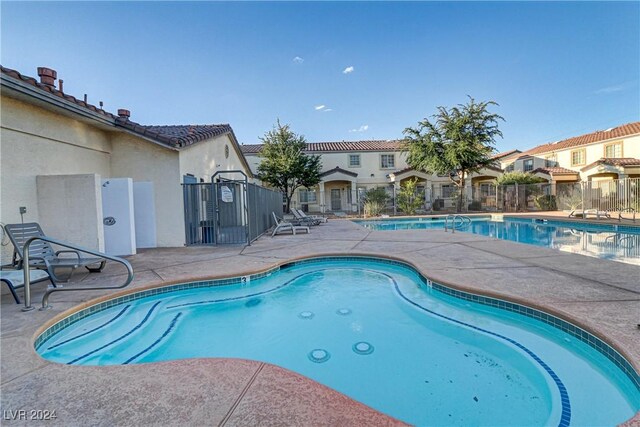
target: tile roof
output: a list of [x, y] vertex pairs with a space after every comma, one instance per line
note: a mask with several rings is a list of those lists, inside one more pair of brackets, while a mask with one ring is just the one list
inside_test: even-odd
[[240, 147], [243, 154], [256, 154], [260, 152], [263, 144], [241, 144]]
[[0, 72], [3, 74], [11, 77], [66, 100], [92, 111], [103, 115], [108, 118], [114, 119], [118, 117], [94, 105], [90, 104], [78, 99], [73, 96], [66, 94], [52, 86], [45, 85], [36, 80], [35, 78], [23, 75], [15, 70], [4, 67], [0, 65]]
[[[352, 141], [330, 142], [318, 142], [308, 143], [305, 151], [310, 152], [368, 152], [375, 151], [398, 151], [402, 149], [402, 140], [366, 140], [364, 141]], [[256, 154], [260, 152], [262, 148], [262, 144], [248, 144], [240, 146], [244, 154]]]
[[228, 124], [213, 124], [209, 125], [166, 125], [162, 126], [158, 125], [142, 126], [147, 134], [158, 135], [176, 147], [181, 147], [190, 145], [194, 143], [232, 132], [232, 127]]
[[342, 173], [353, 177], [357, 177], [358, 175], [357, 173], [343, 169], [337, 166], [335, 168], [321, 173], [319, 177], [324, 177], [330, 175], [334, 173]]
[[233, 130], [229, 124], [160, 126], [156, 125], [142, 125], [126, 118], [115, 115], [75, 97], [64, 93], [58, 89], [49, 85], [42, 84], [35, 78], [23, 75], [17, 71], [4, 67], [0, 65], [0, 72], [4, 75], [11, 77], [29, 85], [99, 114], [108, 120], [112, 120], [114, 125], [128, 130], [134, 133], [151, 139], [173, 148], [178, 148], [187, 146], [210, 138], [228, 133], [233, 134]]
[[517, 149], [513, 149], [508, 151], [498, 153], [492, 156], [491, 158], [494, 160], [499, 160], [510, 156], [514, 154], [521, 153], [521, 151]]
[[531, 174], [540, 173], [548, 175], [552, 175], [579, 174], [578, 172], [565, 168], [561, 167], [541, 167], [531, 171]]
[[610, 129], [598, 131], [552, 143], [542, 144], [524, 152], [519, 158], [553, 151], [562, 150], [584, 145], [603, 141], [615, 138], [620, 138], [631, 135], [640, 134], [640, 122], [631, 122], [633, 123], [624, 124]]
[[594, 167], [602, 164], [614, 166], [623, 166], [621, 167], [630, 166], [640, 166], [640, 159], [632, 158], [602, 158], [582, 168], [581, 170], [585, 171]]

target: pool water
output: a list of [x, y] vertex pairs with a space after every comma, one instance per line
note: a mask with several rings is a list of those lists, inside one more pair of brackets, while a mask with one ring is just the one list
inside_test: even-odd
[[[640, 265], [640, 226], [581, 223], [557, 220], [545, 220], [526, 218], [507, 218], [499, 221], [481, 217], [472, 217], [471, 222], [456, 228], [456, 232], [467, 232], [527, 244], [551, 248], [563, 251], [632, 264]], [[385, 231], [416, 229], [444, 229], [444, 220], [440, 218], [422, 217], [424, 218], [353, 220], [367, 229]]]
[[126, 301], [88, 315], [38, 343], [37, 351], [48, 360], [75, 365], [114, 365], [202, 357], [226, 357], [252, 359], [279, 365], [311, 378], [391, 416], [418, 425], [614, 425], [631, 417], [640, 407], [640, 393], [633, 380], [601, 352], [557, 328], [527, 316], [446, 295], [406, 265], [372, 259], [333, 259], [296, 263], [246, 283], [185, 289]]

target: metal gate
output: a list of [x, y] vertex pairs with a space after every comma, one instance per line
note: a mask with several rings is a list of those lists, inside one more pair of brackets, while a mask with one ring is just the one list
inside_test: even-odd
[[[226, 171], [213, 174], [211, 183], [183, 183], [183, 189], [186, 245], [249, 244], [273, 225], [272, 210], [277, 216], [282, 216], [281, 193], [277, 192], [249, 183], [245, 174], [240, 171]], [[218, 176], [224, 173], [238, 173], [244, 176], [244, 180], [227, 180]]]

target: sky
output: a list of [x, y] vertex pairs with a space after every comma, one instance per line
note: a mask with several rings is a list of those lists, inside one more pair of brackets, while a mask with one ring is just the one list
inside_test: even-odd
[[496, 150], [522, 149], [630, 122], [640, 120], [640, 2], [250, 2], [1, 2], [1, 65], [37, 78], [37, 66], [53, 67], [64, 82], [65, 93], [81, 98], [86, 93], [91, 104], [103, 101], [105, 110], [115, 113], [120, 107], [131, 110], [131, 120], [145, 125], [230, 123], [240, 143], [255, 144], [279, 119], [310, 142], [401, 138], [403, 130], [434, 114], [438, 106], [448, 107], [467, 102], [467, 95], [481, 101], [493, 100], [500, 105], [491, 109], [506, 119], [500, 126], [505, 136], [497, 141]]

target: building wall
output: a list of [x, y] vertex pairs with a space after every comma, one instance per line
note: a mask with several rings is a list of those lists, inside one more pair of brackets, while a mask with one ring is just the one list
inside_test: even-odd
[[[322, 168], [323, 172], [339, 167], [345, 170], [359, 174], [356, 179], [359, 186], [370, 188], [377, 186], [388, 185], [390, 181], [387, 175], [395, 171], [407, 168], [406, 157], [405, 153], [388, 151], [390, 152], [354, 152], [316, 153], [321, 154]], [[382, 168], [380, 158], [382, 154], [393, 154], [395, 157], [395, 163], [394, 167], [388, 168]], [[360, 167], [349, 167], [349, 155], [360, 155]]]
[[[103, 177], [110, 176], [110, 163], [111, 141], [107, 133], [87, 124], [25, 103], [2, 95], [0, 112], [2, 119], [0, 126], [0, 167], [2, 175], [0, 182], [0, 223], [16, 223], [21, 221], [19, 206], [27, 207], [27, 214], [23, 216], [25, 222], [40, 222], [41, 218], [38, 206], [36, 175], [98, 174]], [[2, 246], [2, 262], [6, 263], [13, 250], [12, 245]], [[53, 236], [64, 239], [68, 236]]]
[[39, 223], [47, 235], [67, 241], [83, 247], [103, 252], [105, 249], [101, 184], [100, 176], [93, 174], [75, 174], [73, 175], [50, 175], [37, 177], [38, 209], [40, 216]]
[[154, 190], [156, 215], [157, 245], [163, 247], [172, 247], [181, 246], [185, 244], [183, 199], [181, 185], [180, 161], [178, 152], [153, 144], [131, 135], [121, 133], [112, 135], [111, 178], [129, 177], [136, 181], [150, 181], [154, 183]]
[[[608, 140], [591, 144], [538, 154], [531, 157], [534, 161], [533, 169], [545, 167], [545, 159], [549, 156], [556, 155], [557, 166], [580, 172], [582, 180], [587, 180], [590, 171], [581, 172], [581, 168], [605, 157], [605, 146], [620, 142], [622, 145], [622, 153], [620, 157], [640, 159], [640, 135], [633, 135], [627, 137]], [[501, 166], [504, 170], [509, 164], [513, 163], [515, 171], [524, 171], [524, 165], [525, 157], [514, 161], [514, 157], [501, 162]], [[582, 149], [585, 149], [585, 161], [580, 165], [571, 165], [571, 152]]]
[[[230, 135], [222, 135], [181, 149], [179, 157], [180, 159], [180, 169], [181, 177], [186, 174], [192, 174], [199, 180], [204, 178], [204, 182], [210, 182], [212, 175], [218, 171], [241, 170], [248, 175], [251, 175], [244, 165], [229, 136]], [[241, 174], [226, 174], [222, 176], [229, 179], [242, 179]], [[228, 157], [225, 155], [226, 147], [228, 148]]]

